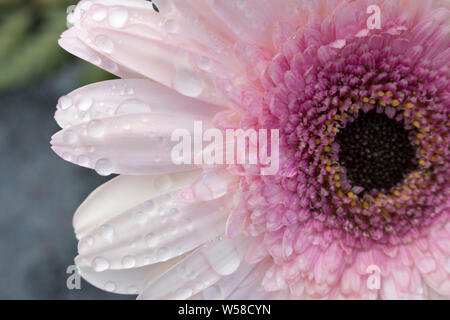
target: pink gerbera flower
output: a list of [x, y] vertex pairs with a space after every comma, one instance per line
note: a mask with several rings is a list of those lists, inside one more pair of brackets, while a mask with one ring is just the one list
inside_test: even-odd
[[[280, 298], [377, 299], [450, 297], [450, 261], [449, 60], [450, 3], [446, 0], [334, 0], [324, 1], [294, 0], [153, 0], [83, 0], [69, 17], [73, 26], [61, 36], [60, 45], [68, 51], [123, 78], [83, 87], [60, 99], [55, 118], [63, 129], [52, 138], [52, 147], [62, 158], [103, 174], [121, 174], [92, 193], [75, 214], [74, 225], [79, 244], [77, 264], [84, 279], [103, 289], [124, 294], [138, 294], [141, 299], [184, 298], [196, 297], [241, 299]], [[260, 175], [258, 166], [242, 165], [215, 166], [177, 165], [171, 161], [171, 132], [181, 127], [191, 131], [195, 120], [203, 121], [204, 126], [225, 129], [279, 129], [280, 144], [279, 170], [273, 175]]]

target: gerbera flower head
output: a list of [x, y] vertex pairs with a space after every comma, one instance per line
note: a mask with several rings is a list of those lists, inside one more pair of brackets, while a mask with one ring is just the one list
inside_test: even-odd
[[[52, 138], [53, 149], [65, 159], [105, 174], [122, 174], [98, 189], [81, 205], [74, 218], [80, 253], [76, 260], [83, 276], [96, 286], [120, 293], [139, 293], [141, 298], [190, 298], [202, 293], [207, 298], [429, 298], [450, 296], [449, 119], [449, 1], [378, 0], [334, 1], [183, 0], [147, 1], [98, 0], [81, 2], [70, 16], [74, 26], [63, 34], [60, 43], [65, 49], [123, 78], [82, 88], [60, 99], [56, 119], [63, 129]], [[261, 175], [261, 165], [231, 164], [224, 166], [178, 165], [171, 162], [171, 132], [182, 127], [191, 132], [197, 119], [207, 128], [279, 131], [279, 169], [272, 175]]]

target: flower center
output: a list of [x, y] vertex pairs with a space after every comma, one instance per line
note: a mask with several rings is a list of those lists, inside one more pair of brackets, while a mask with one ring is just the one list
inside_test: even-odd
[[405, 130], [403, 123], [372, 110], [367, 113], [361, 113], [355, 121], [347, 124], [336, 136], [335, 140], [339, 145], [339, 164], [346, 169], [347, 177], [350, 183], [354, 187], [362, 187], [364, 192], [377, 191], [385, 192], [402, 182], [406, 175], [416, 169], [416, 151], [410, 138], [414, 130]]

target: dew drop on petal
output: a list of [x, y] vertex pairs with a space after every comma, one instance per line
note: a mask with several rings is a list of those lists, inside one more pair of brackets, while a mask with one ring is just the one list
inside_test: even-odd
[[92, 15], [93, 20], [97, 22], [101, 22], [102, 21], [106, 18], [107, 14], [107, 9], [104, 7], [102, 6], [95, 9]]
[[198, 68], [202, 70], [207, 71], [211, 68], [211, 62], [209, 58], [203, 56], [199, 56], [197, 60], [197, 64]]
[[63, 110], [65, 110], [71, 107], [73, 102], [72, 103], [72, 99], [69, 97], [61, 97], [59, 101], [59, 107]]
[[124, 256], [122, 260], [122, 266], [127, 269], [132, 268], [135, 266], [136, 262], [135, 258], [131, 256]]
[[158, 249], [156, 254], [158, 259], [162, 260], [160, 261], [165, 261], [169, 259], [169, 252], [170, 254], [169, 248], [165, 247], [162, 247]]
[[104, 288], [106, 291], [110, 292], [114, 292], [116, 289], [117, 288], [115, 283], [111, 281], [109, 281], [105, 283]]
[[195, 72], [190, 70], [184, 69], [178, 69], [174, 75], [173, 84], [174, 89], [180, 93], [186, 96], [191, 97], [197, 97], [202, 93], [204, 85], [203, 82]]
[[106, 176], [107, 176], [113, 173], [112, 165], [111, 161], [107, 159], [99, 159], [96, 163], [95, 168], [96, 172], [101, 175]]
[[93, 100], [91, 98], [87, 97], [84, 97], [79, 100], [77, 105], [78, 107], [81, 111], [85, 111], [89, 110], [93, 103]]
[[126, 8], [122, 7], [115, 7], [110, 10], [108, 18], [109, 23], [112, 27], [116, 28], [120, 28], [124, 27], [127, 21], [129, 16], [128, 11]]
[[96, 272], [101, 272], [106, 270], [109, 269], [109, 263], [105, 258], [101, 257], [95, 257], [93, 261], [93, 267]]

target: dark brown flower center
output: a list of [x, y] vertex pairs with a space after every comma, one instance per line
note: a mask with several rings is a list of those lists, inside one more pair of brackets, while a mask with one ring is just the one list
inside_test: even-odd
[[412, 130], [406, 130], [403, 123], [389, 118], [383, 113], [378, 113], [374, 110], [367, 113], [360, 112], [360, 114], [355, 121], [347, 124], [336, 136], [336, 141], [339, 145], [339, 164], [347, 170], [347, 177], [352, 186], [364, 187], [364, 192], [369, 192], [373, 190], [384, 191], [388, 191], [403, 181], [406, 175], [417, 168], [416, 151], [411, 140]]

